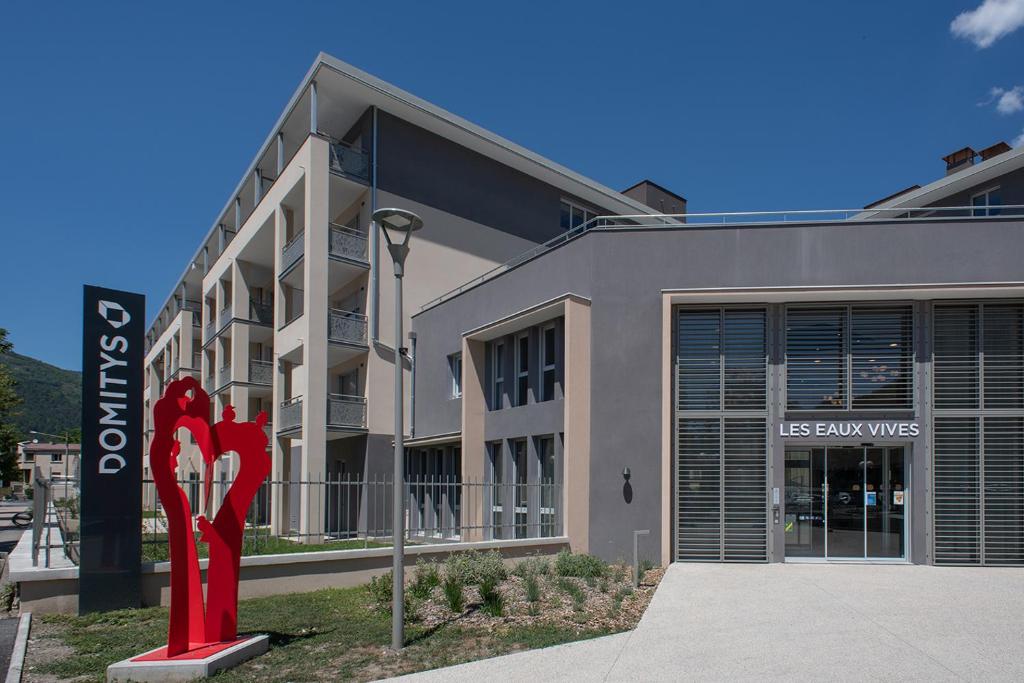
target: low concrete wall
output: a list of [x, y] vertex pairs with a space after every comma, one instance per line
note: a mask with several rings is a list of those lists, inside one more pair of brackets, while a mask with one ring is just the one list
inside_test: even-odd
[[[239, 595], [241, 599], [274, 595], [305, 592], [332, 587], [336, 588], [356, 586], [368, 582], [370, 578], [390, 570], [392, 560], [390, 547], [244, 557], [241, 561]], [[76, 613], [78, 606], [78, 568], [33, 569], [29, 560], [28, 567], [23, 561], [10, 565], [10, 580], [18, 584], [22, 610], [39, 614], [52, 613]], [[568, 537], [527, 539], [406, 546], [406, 566], [413, 566], [419, 558], [442, 561], [453, 553], [474, 549], [481, 550], [498, 549], [509, 564], [532, 555], [552, 555], [569, 546]], [[144, 564], [142, 570], [143, 606], [167, 605], [169, 600], [170, 562]], [[208, 561], [204, 559], [199, 561], [204, 577]], [[25, 534], [19, 546], [31, 535]]]

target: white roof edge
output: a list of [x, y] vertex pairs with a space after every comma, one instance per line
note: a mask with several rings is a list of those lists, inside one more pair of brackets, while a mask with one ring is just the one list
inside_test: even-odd
[[554, 172], [573, 182], [579, 183], [643, 213], [652, 214], [654, 210], [618, 192], [524, 148], [504, 138], [365, 72], [333, 56], [320, 51], [272, 127], [266, 138], [228, 199], [186, 266], [174, 287], [154, 317], [147, 325], [147, 333], [153, 326], [160, 313], [173, 297], [179, 285], [187, 276], [193, 263], [199, 259], [204, 245], [215, 233], [221, 216], [230, 209], [235, 196], [239, 194], [261, 158], [273, 143], [276, 132], [281, 128], [321, 66], [326, 66], [342, 75], [360, 83], [394, 99], [398, 104], [418, 109], [464, 131]]
[[862, 213], [852, 217], [851, 220], [862, 220], [882, 209], [906, 207], [916, 208], [929, 205], [945, 197], [967, 189], [990, 178], [1005, 174], [1024, 166], [1024, 144], [965, 169], [943, 177], [915, 190], [898, 195], [891, 199], [865, 209]]

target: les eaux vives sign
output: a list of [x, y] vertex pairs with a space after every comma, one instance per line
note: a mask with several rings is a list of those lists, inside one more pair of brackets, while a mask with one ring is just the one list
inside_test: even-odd
[[916, 438], [920, 433], [920, 427], [916, 421], [809, 421], [807, 422], [784, 422], [779, 424], [779, 435], [784, 438], [852, 439], [898, 440]]

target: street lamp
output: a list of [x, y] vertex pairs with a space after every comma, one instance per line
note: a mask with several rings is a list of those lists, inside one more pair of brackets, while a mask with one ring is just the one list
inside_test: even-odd
[[423, 227], [423, 222], [415, 213], [395, 208], [381, 208], [373, 213], [372, 219], [381, 229], [393, 262], [395, 281], [395, 296], [394, 391], [395, 400], [393, 508], [393, 564], [392, 649], [397, 652], [404, 646], [404, 451], [403, 377], [402, 358], [404, 350], [401, 346], [403, 333], [402, 281], [404, 274], [404, 266], [412, 233]]

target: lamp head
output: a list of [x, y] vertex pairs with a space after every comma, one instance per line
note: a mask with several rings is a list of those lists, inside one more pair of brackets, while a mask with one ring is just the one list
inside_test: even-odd
[[414, 213], [403, 209], [393, 208], [382, 208], [375, 211], [372, 216], [372, 220], [382, 228], [389, 244], [407, 242], [411, 233], [422, 228], [423, 222], [421, 218]]

